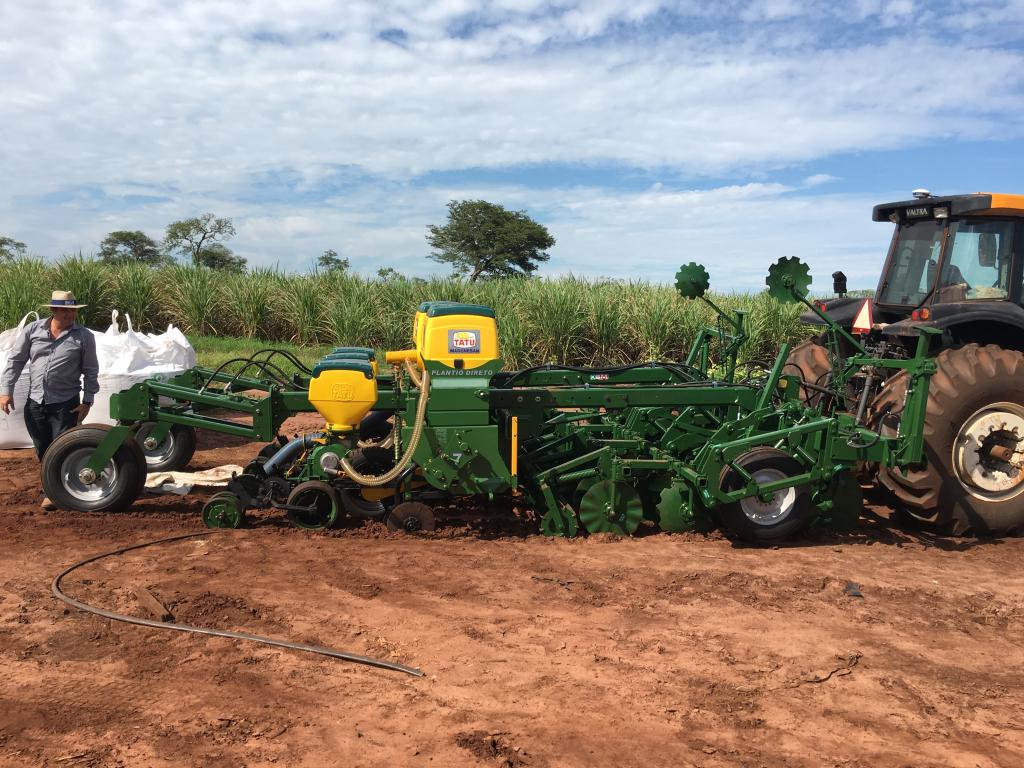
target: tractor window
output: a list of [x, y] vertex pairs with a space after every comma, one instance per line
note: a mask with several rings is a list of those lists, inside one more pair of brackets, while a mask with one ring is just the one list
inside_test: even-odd
[[933, 283], [942, 245], [943, 233], [942, 223], [932, 220], [904, 224], [899, 228], [893, 257], [878, 296], [879, 304], [917, 305], [925, 298]]
[[1006, 298], [1008, 294], [1013, 223], [996, 221], [961, 221], [956, 224], [948, 256], [944, 265], [936, 296], [936, 302], [946, 302], [979, 299], [997, 300]]

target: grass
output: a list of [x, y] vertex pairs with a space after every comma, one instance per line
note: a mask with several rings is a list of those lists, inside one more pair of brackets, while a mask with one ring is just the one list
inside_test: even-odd
[[[549, 362], [591, 366], [683, 358], [699, 328], [717, 323], [716, 315], [702, 302], [683, 300], [671, 286], [638, 281], [595, 280], [573, 276], [550, 279], [511, 279], [473, 283], [453, 278], [373, 280], [342, 273], [287, 274], [275, 269], [256, 269], [244, 275], [217, 273], [202, 267], [176, 265], [155, 270], [139, 265], [109, 265], [75, 255], [51, 264], [30, 258], [9, 262], [0, 289], [0, 320], [5, 328], [13, 327], [24, 314], [47, 299], [52, 288], [70, 289], [89, 305], [81, 317], [91, 328], [106, 329], [112, 309], [130, 314], [137, 330], [160, 331], [172, 322], [193, 339], [204, 366], [270, 345], [291, 348], [309, 363], [333, 345], [371, 346], [380, 350], [405, 348], [409, 344], [413, 313], [423, 300], [452, 300], [493, 306], [497, 313], [502, 354], [508, 368], [520, 368]], [[752, 338], [740, 355], [745, 358], [771, 358], [782, 342], [796, 343], [810, 333], [798, 320], [799, 306], [779, 304], [764, 293], [713, 294], [712, 298], [724, 311], [747, 310]]]
[[[188, 336], [196, 352], [198, 365], [207, 368], [215, 368], [232, 358], [247, 357], [260, 350], [269, 347], [287, 350], [295, 355], [309, 368], [331, 349], [326, 346], [305, 346], [284, 342], [269, 342], [257, 339], [214, 336]], [[283, 362], [275, 360], [275, 365]]]

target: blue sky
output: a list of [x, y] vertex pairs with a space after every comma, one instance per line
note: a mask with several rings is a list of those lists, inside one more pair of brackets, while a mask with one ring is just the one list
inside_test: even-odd
[[924, 186], [937, 193], [1024, 190], [1024, 0], [848, 0], [727, 0], [720, 2], [531, 0], [325, 3], [312, 0], [7, 4], [0, 32], [0, 233], [25, 241], [36, 255], [89, 252], [113, 229], [141, 229], [157, 239], [172, 220], [210, 211], [233, 219], [239, 235], [229, 244], [252, 263], [303, 271], [327, 248], [336, 249], [367, 275], [386, 265], [415, 276], [440, 273], [423, 238], [428, 224], [442, 222], [449, 199], [483, 198], [526, 211], [548, 226], [558, 242], [541, 274], [572, 273], [669, 281], [680, 262], [706, 262], [716, 289], [755, 289], [778, 256], [795, 255], [809, 262], [822, 290], [834, 268], [846, 271], [855, 286], [873, 286], [890, 233], [888, 226], [870, 222], [870, 208]]

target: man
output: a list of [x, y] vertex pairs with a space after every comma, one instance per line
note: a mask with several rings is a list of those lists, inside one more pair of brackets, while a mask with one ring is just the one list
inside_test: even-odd
[[25, 422], [40, 461], [51, 443], [62, 433], [85, 420], [98, 390], [98, 365], [95, 341], [90, 331], [76, 322], [77, 310], [88, 305], [78, 303], [70, 291], [53, 291], [51, 302], [43, 307], [51, 309], [51, 316], [25, 326], [21, 345], [13, 351], [0, 377], [0, 408], [8, 415], [13, 408], [13, 394], [15, 383], [27, 363], [29, 367], [29, 396], [25, 410]]

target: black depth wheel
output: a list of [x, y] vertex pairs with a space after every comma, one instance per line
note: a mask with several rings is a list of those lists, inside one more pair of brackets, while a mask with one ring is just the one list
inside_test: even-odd
[[289, 509], [287, 515], [290, 522], [297, 527], [310, 530], [318, 530], [328, 528], [335, 524], [341, 504], [337, 491], [330, 484], [320, 481], [307, 481], [296, 486], [291, 492], [287, 501], [288, 506], [306, 507], [305, 511]]
[[398, 504], [388, 513], [387, 522], [388, 529], [396, 532], [400, 530], [409, 533], [419, 531], [435, 531], [436, 523], [432, 508], [425, 504], [420, 502], [409, 501]]
[[41, 464], [42, 484], [47, 497], [60, 508], [77, 511], [108, 511], [125, 509], [138, 497], [144, 486], [146, 471], [145, 458], [137, 444], [129, 438], [120, 446], [100, 474], [93, 478], [87, 467], [90, 458], [111, 427], [104, 425], [87, 425], [73, 428], [59, 436], [46, 451]]
[[[1024, 354], [996, 346], [971, 344], [942, 352], [936, 359], [938, 370], [931, 380], [924, 426], [926, 469], [902, 472], [894, 468], [879, 468], [878, 478], [914, 518], [953, 533], [998, 534], [1024, 531]], [[892, 378], [871, 406], [876, 414], [889, 407], [893, 415], [882, 419], [886, 432], [892, 434], [904, 402], [908, 377], [902, 373]]]
[[[391, 450], [370, 446], [351, 452], [348, 457], [350, 463], [359, 473], [367, 475], [381, 475], [394, 468], [394, 458]], [[342, 508], [349, 514], [358, 519], [371, 519], [383, 517], [386, 509], [385, 505], [382, 501], [365, 499], [359, 489], [345, 489], [339, 491]]]
[[156, 426], [156, 422], [143, 422], [136, 432], [135, 439], [142, 449], [146, 459], [148, 472], [178, 471], [186, 467], [193, 456], [196, 448], [196, 434], [193, 428], [177, 424], [172, 425], [169, 431], [161, 441], [148, 437]]
[[[721, 507], [720, 512], [723, 525], [743, 540], [755, 542], [769, 542], [782, 540], [795, 535], [808, 525], [814, 513], [806, 486], [796, 486], [772, 492], [766, 499], [755, 495]], [[760, 484], [766, 484], [802, 474], [804, 470], [801, 464], [785, 452], [772, 448], [756, 448], [739, 457], [735, 463]], [[720, 487], [726, 491], [734, 491], [744, 487], [747, 481], [737, 472], [727, 465], [720, 476]]]

